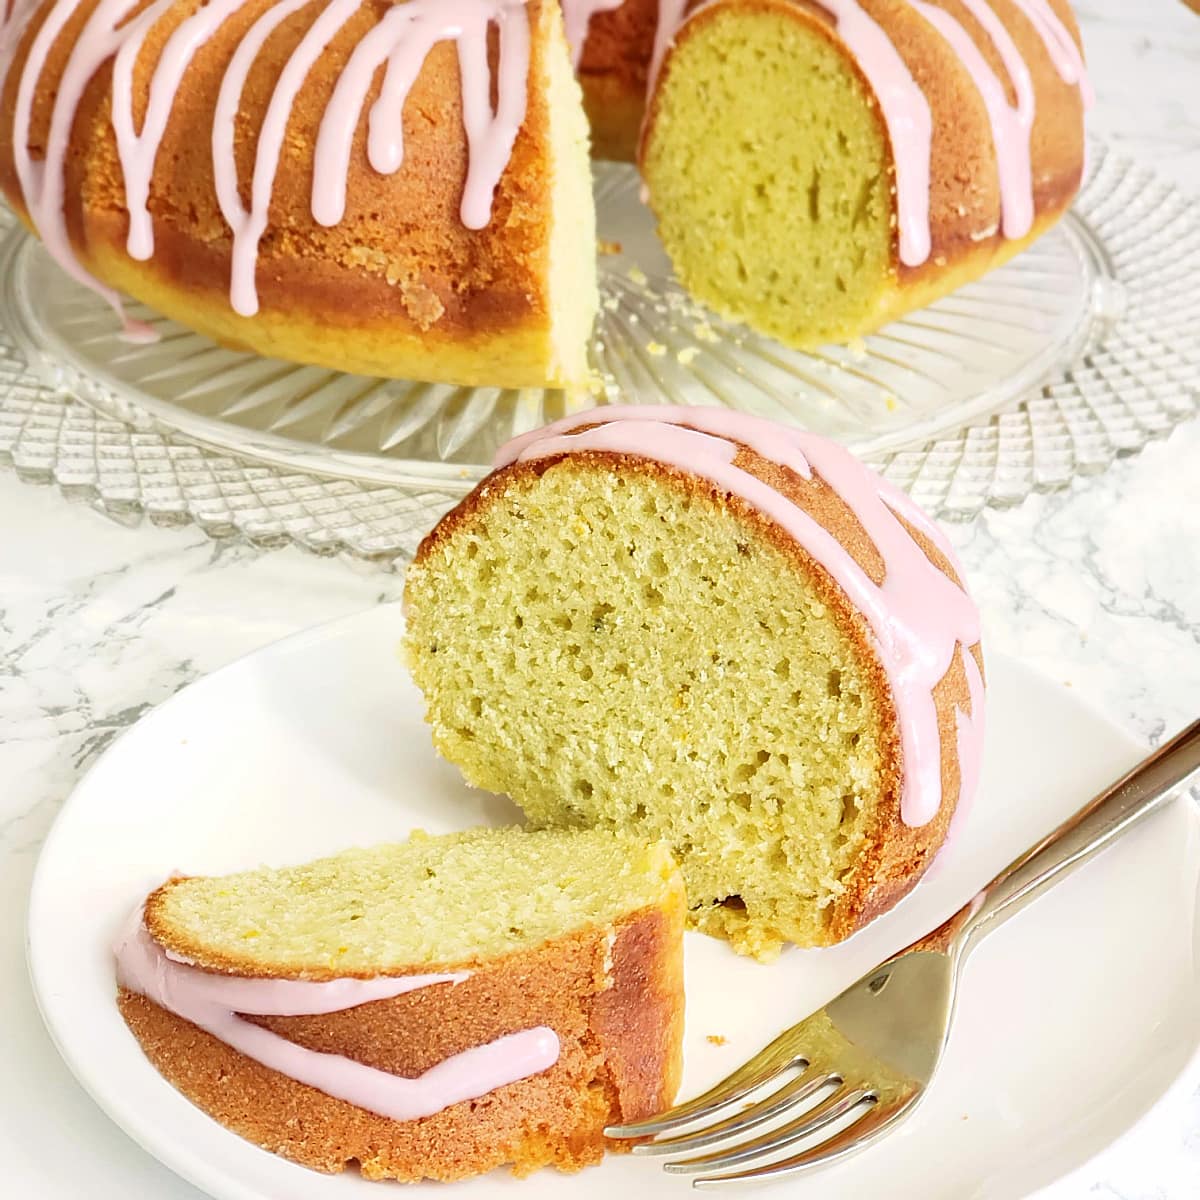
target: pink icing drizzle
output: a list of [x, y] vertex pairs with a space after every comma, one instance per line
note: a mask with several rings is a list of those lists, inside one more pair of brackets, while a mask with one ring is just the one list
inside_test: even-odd
[[1033, 226], [1034, 206], [1030, 139], [1035, 118], [1035, 95], [1028, 67], [1008, 31], [985, 0], [961, 0], [983, 26], [996, 48], [1012, 81], [1017, 97], [1016, 108], [1010, 106], [1004, 87], [967, 31], [949, 12], [923, 0], [910, 0], [914, 7], [949, 43], [970, 75], [983, 100], [989, 120], [996, 154], [1003, 236], [1010, 239], [1025, 237]]
[[[329, 224], [344, 214], [348, 161], [359, 110], [377, 67], [386, 59], [390, 63], [383, 93], [372, 111], [370, 159], [377, 171], [396, 171], [402, 160], [402, 109], [430, 46], [443, 39], [456, 41], [460, 65], [464, 125], [468, 143], [468, 170], [462, 201], [462, 219], [467, 228], [480, 229], [489, 223], [493, 196], [526, 113], [530, 36], [524, 0], [413, 0], [388, 12], [352, 55], [336, 87], [337, 113], [324, 115], [319, 140], [326, 142], [322, 160], [332, 171], [315, 173], [313, 206]], [[85, 270], [70, 246], [64, 215], [65, 161], [71, 130], [84, 89], [105, 61], [114, 57], [112, 116], [130, 221], [127, 249], [133, 259], [149, 259], [155, 242], [147, 203], [155, 162], [172, 110], [194, 55], [248, 0], [210, 0], [182, 22], [167, 41], [151, 76], [149, 103], [139, 131], [133, 120], [133, 72], [149, 30], [172, 8], [172, 0], [160, 0], [134, 16], [139, 0], [102, 0], [70, 50], [55, 100], [44, 161], [35, 162], [27, 149], [33, 97], [52, 45], [78, 6], [75, 0], [56, 0], [33, 41], [19, 81], [13, 133], [15, 166], [29, 216], [50, 253], [71, 276], [100, 295], [125, 319], [119, 297]], [[268, 36], [312, 0], [278, 0], [257, 19], [240, 42], [222, 80], [212, 130], [213, 166], [218, 202], [233, 235], [230, 293], [233, 310], [247, 317], [258, 312], [256, 269], [289, 117], [308, 74], [334, 38], [361, 5], [361, 0], [328, 0], [280, 72], [258, 136], [248, 209], [239, 194], [234, 148], [235, 122], [246, 80]], [[0, 82], [38, 0], [0, 1]], [[494, 21], [500, 32], [496, 112], [492, 110], [487, 31]], [[149, 328], [125, 321], [128, 337], [153, 336]]]
[[[909, 520], [958, 568], [956, 557], [944, 534], [906, 496], [831, 441], [760, 418], [723, 409], [658, 406], [614, 406], [578, 413], [510, 441], [498, 451], [494, 466], [588, 450], [640, 455], [704, 478], [746, 501], [780, 526], [825, 569], [868, 623], [896, 705], [902, 750], [902, 818], [910, 826], [924, 826], [941, 808], [941, 751], [933, 689], [944, 676], [959, 648], [975, 645], [980, 637], [979, 612], [967, 592], [933, 565], [896, 516]], [[773, 488], [733, 464], [738, 442], [807, 479], [815, 472], [849, 506], [884, 560], [883, 584], [877, 585], [823, 526]], [[972, 691], [970, 720], [957, 725], [964, 799], [967, 785], [977, 779], [982, 746], [982, 686]]]
[[28, 19], [39, 0], [0, 0], [0, 89], [3, 88], [8, 66], [16, 50]]
[[233, 233], [230, 300], [233, 310], [242, 316], [254, 316], [259, 308], [255, 276], [259, 244], [268, 224], [269, 208], [286, 129], [295, 99], [309, 71], [341, 28], [359, 7], [359, 0], [330, 0], [305, 33], [282, 70], [262, 120], [251, 181], [251, 200], [249, 210], [243, 205], [238, 188], [235, 151], [235, 123], [248, 73], [266, 40], [282, 22], [308, 4], [310, 0], [285, 0], [265, 12], [253, 25], [237, 49], [223, 79], [217, 100], [212, 133], [212, 154], [217, 197], [222, 212]]
[[211, 0], [179, 25], [167, 41], [151, 77], [148, 102], [140, 133], [135, 130], [132, 110], [134, 69], [149, 30], [170, 8], [174, 0], [159, 0], [120, 47], [113, 67], [112, 118], [122, 169], [130, 225], [126, 250], [133, 259], [146, 260], [154, 253], [153, 229], [148, 207], [149, 189], [155, 162], [175, 98], [179, 81], [198, 50], [246, 0]]
[[835, 18], [837, 32], [855, 57], [879, 102], [893, 151], [899, 231], [899, 258], [907, 266], [918, 266], [928, 259], [931, 249], [929, 212], [932, 120], [928, 101], [886, 32], [853, 0], [816, 0]]
[[1065, 83], [1078, 86], [1085, 109], [1091, 109], [1095, 100], [1095, 92], [1088, 75], [1081, 50], [1068, 29], [1055, 12], [1048, 0], [1014, 0], [1018, 7], [1036, 28], [1045, 45], [1058, 73]]
[[[18, 85], [13, 122], [13, 148], [14, 164], [29, 217], [49, 252], [70, 276], [98, 293], [117, 311], [127, 332], [136, 337], [145, 334], [146, 327], [127, 319], [118, 294], [98, 282], [79, 262], [70, 244], [65, 217], [65, 158], [78, 106], [86, 87], [102, 63], [117, 52], [126, 38], [139, 36], [157, 5], [120, 27], [136, 6], [138, 0], [103, 0], [94, 10], [72, 48], [55, 95], [43, 161], [35, 161], [29, 152], [28, 142], [35, 87], [55, 40], [77, 8], [76, 0], [56, 0], [32, 42]], [[32, 16], [32, 6], [22, 14]]]
[[[563, 12], [566, 38], [571, 51], [573, 66], [578, 69], [588, 34], [591, 18], [597, 13], [611, 11], [620, 7], [626, 0], [562, 0], [561, 8]], [[660, 0], [660, 12], [659, 23], [662, 23]]]
[[451, 1056], [412, 1080], [337, 1055], [312, 1051], [244, 1019], [237, 1014], [288, 1016], [331, 1013], [390, 998], [425, 987], [462, 982], [470, 972], [336, 980], [322, 983], [273, 979], [249, 979], [211, 973], [169, 957], [145, 928], [140, 905], [115, 945], [118, 984], [194, 1024], [258, 1063], [336, 1098], [397, 1121], [414, 1120], [546, 1070], [558, 1060], [561, 1045], [553, 1029], [543, 1026], [511, 1034]]

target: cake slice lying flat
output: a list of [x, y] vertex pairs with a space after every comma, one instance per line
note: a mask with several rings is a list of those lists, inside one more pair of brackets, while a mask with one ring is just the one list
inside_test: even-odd
[[666, 849], [602, 831], [478, 830], [438, 838], [418, 833], [405, 843], [349, 851], [301, 866], [224, 876], [173, 879], [151, 894], [116, 949], [120, 1010], [151, 1062], [175, 1087], [215, 1119], [256, 1144], [315, 1169], [336, 1172], [356, 1161], [367, 1178], [456, 1180], [509, 1163], [518, 1175], [550, 1164], [570, 1170], [600, 1160], [605, 1125], [640, 1118], [671, 1104], [681, 1071], [683, 889], [676, 867]]

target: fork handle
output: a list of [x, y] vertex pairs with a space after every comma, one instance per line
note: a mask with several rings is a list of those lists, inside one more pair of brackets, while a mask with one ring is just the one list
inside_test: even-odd
[[1146, 816], [1164, 806], [1176, 787], [1200, 767], [1200, 722], [1199, 718], [1094, 798], [1070, 818], [1006, 867], [954, 916], [909, 949], [922, 949], [965, 952], [980, 936], [1020, 910], [1054, 884], [1099, 853]]

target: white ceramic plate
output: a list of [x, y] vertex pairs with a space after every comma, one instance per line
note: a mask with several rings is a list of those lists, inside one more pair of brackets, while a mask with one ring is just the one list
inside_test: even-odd
[[[144, 719], [103, 756], [71, 797], [44, 848], [30, 902], [29, 953], [32, 977], [46, 1023], [72, 1070], [105, 1111], [153, 1155], [220, 1200], [377, 1200], [384, 1192], [350, 1172], [335, 1178], [309, 1172], [238, 1139], [184, 1100], [147, 1063], [116, 1011], [109, 943], [119, 923], [147, 890], [171, 871], [218, 872], [321, 855], [350, 844], [397, 838], [416, 825], [436, 831], [515, 817], [509, 802], [468, 788], [431, 750], [418, 695], [393, 654], [402, 627], [398, 607], [382, 607], [271, 646], [189, 687]], [[905, 1127], [847, 1164], [774, 1185], [795, 1200], [851, 1200], [879, 1196], [928, 1200], [1006, 1200], [1021, 1197], [1079, 1166], [1142, 1116], [1194, 1060], [1200, 1035], [1200, 956], [1197, 929], [1200, 841], [1194, 808], [1176, 804], [987, 939], [971, 961], [947, 1058], [926, 1103]], [[689, 934], [686, 1096], [725, 1073], [784, 1026], [818, 1006], [890, 951], [935, 925], [1002, 865], [1140, 755], [1138, 747], [1058, 686], [1002, 659], [992, 659], [988, 742], [982, 791], [965, 832], [909, 901], [836, 950], [791, 953], [769, 968], [734, 957], [723, 944]], [[685, 1193], [686, 1182], [667, 1178], [652, 1161], [610, 1156], [603, 1166], [570, 1178], [548, 1171], [518, 1184], [505, 1173], [428, 1192], [432, 1195], [637, 1198]]]

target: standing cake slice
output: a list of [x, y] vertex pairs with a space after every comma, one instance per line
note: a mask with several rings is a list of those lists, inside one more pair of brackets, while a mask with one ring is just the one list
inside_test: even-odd
[[117, 946], [118, 1005], [152, 1064], [193, 1103], [251, 1142], [313, 1168], [333, 1173], [356, 1161], [367, 1178], [456, 1180], [509, 1163], [518, 1175], [551, 1164], [568, 1171], [600, 1160], [605, 1126], [646, 1117], [672, 1103], [681, 1072], [683, 891], [679, 875], [666, 848], [608, 832], [481, 830], [345, 852], [298, 867], [172, 880], [153, 892]]
[[839, 942], [903, 898], [921, 877], [974, 792], [982, 749], [984, 701], [980, 619], [947, 538], [911, 500], [833, 442], [759, 418], [716, 408], [614, 406], [585, 411], [518, 438], [500, 450], [497, 469], [440, 522], [420, 546], [407, 578], [407, 654], [414, 679], [424, 692], [435, 745], [476, 786], [509, 793], [536, 825], [608, 827], [667, 842], [681, 864], [693, 924], [758, 957], [771, 957], [785, 941], [810, 946]]

